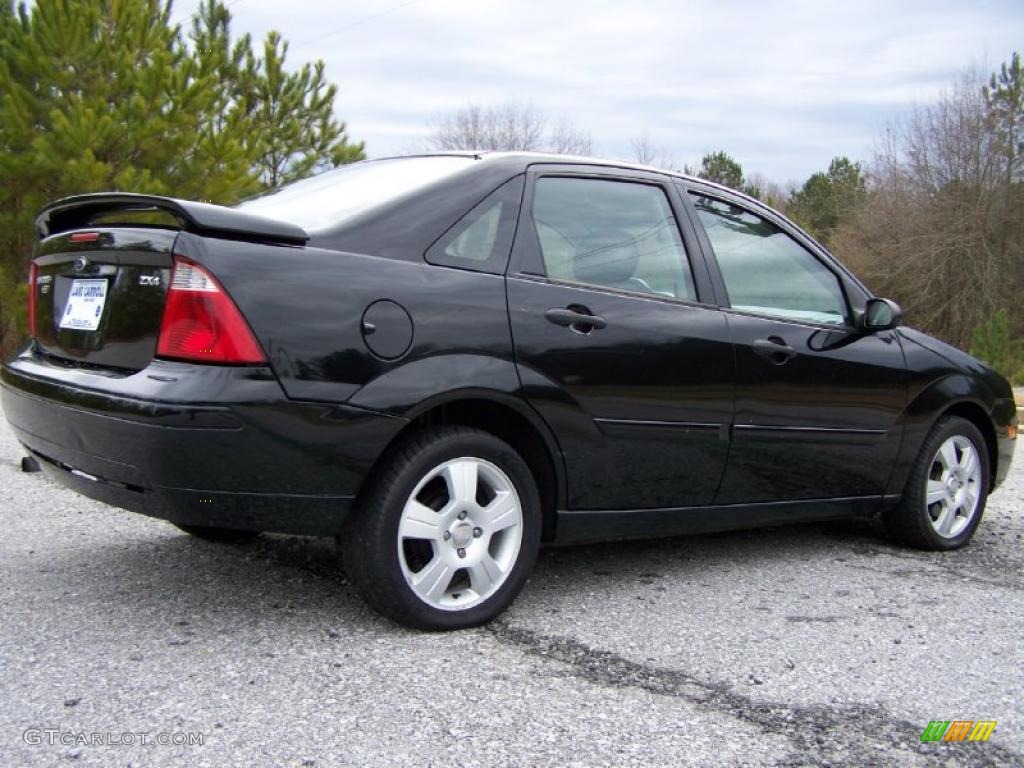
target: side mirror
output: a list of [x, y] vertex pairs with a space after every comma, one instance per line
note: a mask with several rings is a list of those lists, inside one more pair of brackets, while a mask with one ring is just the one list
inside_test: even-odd
[[890, 300], [881, 298], [872, 298], [867, 301], [862, 318], [862, 328], [868, 332], [874, 332], [892, 329], [900, 325], [902, 318], [902, 312], [898, 304]]

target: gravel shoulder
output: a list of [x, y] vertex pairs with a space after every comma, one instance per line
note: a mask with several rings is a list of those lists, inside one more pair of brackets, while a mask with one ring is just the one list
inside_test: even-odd
[[[728, 765], [937, 766], [1024, 765], [1024, 540], [1024, 466], [1019, 459], [968, 550], [940, 555], [891, 547], [866, 523], [811, 525], [676, 539], [544, 550], [529, 586], [508, 613], [489, 627], [452, 634], [423, 634], [400, 629], [370, 612], [349, 587], [330, 541], [269, 535], [245, 545], [227, 546], [194, 541], [169, 525], [79, 497], [19, 468], [20, 448], [0, 418], [0, 766], [89, 766]], [[998, 720], [988, 743], [922, 744], [918, 738], [930, 720]], [[60, 734], [135, 734], [202, 733], [203, 745], [60, 743]], [[25, 743], [31, 729], [41, 730], [41, 744]], [[57, 732], [57, 743], [48, 744], [45, 729]]]

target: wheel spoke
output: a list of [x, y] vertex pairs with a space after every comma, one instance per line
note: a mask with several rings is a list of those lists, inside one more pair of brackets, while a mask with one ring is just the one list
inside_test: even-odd
[[437, 540], [441, 537], [440, 517], [436, 511], [412, 498], [406, 506], [400, 523], [399, 532], [400, 538], [433, 540]]
[[956, 518], [956, 508], [952, 505], [946, 505], [943, 509], [939, 517], [935, 522], [936, 528], [942, 535], [949, 536]]
[[499, 582], [504, 573], [502, 569], [490, 554], [485, 552], [480, 561], [468, 568], [469, 576], [472, 589], [479, 595], [484, 595], [490, 592], [494, 585]]
[[450, 501], [460, 505], [475, 503], [477, 493], [478, 473], [478, 466], [476, 462], [469, 460], [453, 462], [446, 466], [444, 473], [450, 496]]
[[947, 472], [951, 470], [958, 465], [954, 440], [949, 439], [941, 446], [937, 457]]
[[948, 490], [946, 484], [940, 481], [934, 480], [928, 480], [927, 487], [926, 504], [930, 506], [936, 503], [940, 503], [947, 502], [949, 498]]
[[486, 527], [489, 532], [494, 533], [500, 531], [517, 524], [519, 517], [518, 503], [514, 494], [509, 491], [499, 491], [489, 505], [483, 509], [479, 516], [480, 520]]
[[968, 517], [973, 513], [976, 501], [976, 498], [972, 490], [965, 488], [962, 497], [960, 508], [964, 516]]
[[960, 464], [965, 480], [970, 479], [978, 467], [978, 458], [977, 453], [972, 446], [968, 446], [963, 449]]
[[415, 576], [412, 587], [425, 600], [435, 603], [444, 595], [452, 580], [455, 571], [436, 555], [426, 567]]

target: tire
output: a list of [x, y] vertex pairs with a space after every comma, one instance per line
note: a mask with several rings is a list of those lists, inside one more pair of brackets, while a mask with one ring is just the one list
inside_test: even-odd
[[[983, 516], [990, 484], [990, 468], [988, 448], [983, 436], [974, 424], [960, 417], [944, 417], [937, 422], [927, 437], [913, 466], [900, 503], [883, 514], [883, 522], [890, 538], [906, 545], [925, 550], [952, 550], [965, 546], [971, 539]], [[933, 500], [930, 505], [927, 500], [929, 491]]]
[[260, 532], [256, 531], [173, 523], [171, 524], [193, 537], [212, 542], [221, 543], [238, 543], [250, 540], [258, 536]]
[[[372, 608], [401, 625], [420, 629], [451, 630], [481, 625], [503, 612], [525, 585], [538, 553], [542, 519], [540, 499], [534, 478], [523, 459], [510, 446], [489, 433], [466, 427], [430, 428], [411, 434], [385, 456], [346, 523], [339, 542], [348, 578]], [[470, 480], [475, 481], [476, 493], [471, 492]]]

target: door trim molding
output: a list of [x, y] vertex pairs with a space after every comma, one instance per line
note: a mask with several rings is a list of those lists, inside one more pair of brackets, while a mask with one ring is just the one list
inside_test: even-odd
[[741, 439], [768, 440], [834, 443], [842, 443], [861, 446], [874, 444], [880, 441], [888, 434], [888, 430], [877, 429], [767, 425], [737, 424], [733, 428], [734, 438]]
[[677, 428], [718, 430], [723, 425], [719, 422], [672, 421], [627, 419], [603, 417], [592, 417], [596, 423], [617, 426], [664, 427]]

